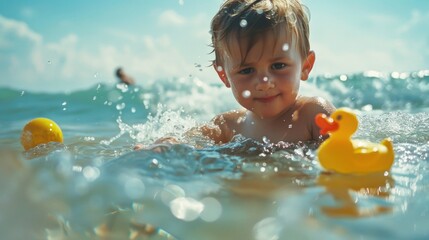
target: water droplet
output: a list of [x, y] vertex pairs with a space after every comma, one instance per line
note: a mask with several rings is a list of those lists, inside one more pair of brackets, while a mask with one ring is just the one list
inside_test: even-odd
[[400, 77], [400, 73], [398, 72], [392, 72], [391, 75], [392, 78], [396, 79]]
[[289, 44], [288, 43], [284, 43], [282, 47], [283, 52], [284, 51], [288, 51], [289, 49]]
[[368, 104], [362, 107], [363, 112], [364, 111], [368, 111], [366, 112], [371, 111], [373, 110], [373, 106], [370, 104]]
[[148, 100], [143, 100], [144, 107], [145, 109], [149, 109], [150, 105], [150, 101]]
[[267, 82], [268, 81], [268, 77], [265, 76], [263, 79], [264, 82]]
[[25, 91], [22, 91], [21, 94], [22, 97], [25, 93]]
[[422, 70], [418, 72], [417, 75], [419, 78], [423, 78], [427, 76], [429, 76], [429, 70]]
[[242, 19], [240, 22], [240, 25], [242, 28], [246, 27], [248, 23], [246, 19]]
[[245, 90], [242, 92], [242, 96], [245, 98], [249, 98], [251, 96], [251, 92], [249, 90]]
[[265, 144], [269, 144], [270, 142], [270, 140], [265, 136], [263, 136], [262, 140]]
[[135, 113], [136, 112], [136, 108], [134, 107], [132, 107], [131, 110], [132, 113]]
[[219, 72], [223, 71], [223, 67], [221, 66], [217, 66], [216, 70]]
[[82, 172], [82, 167], [80, 166], [75, 165], [72, 167], [72, 171], [75, 172]]
[[348, 78], [347, 75], [343, 75], [345, 74], [341, 75], [340, 76], [340, 80], [343, 81], [347, 81]]
[[198, 218], [203, 210], [204, 210], [204, 205], [200, 202], [192, 198], [183, 197], [179, 197], [170, 202], [170, 208], [172, 213], [176, 218], [181, 219], [185, 221], [192, 221]]
[[63, 102], [62, 105], [63, 106], [67, 105], [67, 102]]
[[289, 124], [288, 127], [290, 130], [292, 128], [292, 124]]
[[97, 97], [95, 96], [94, 95], [92, 100], [94, 100], [92, 101], [96, 100]]
[[82, 172], [84, 177], [89, 181], [93, 181], [98, 178], [100, 174], [100, 170], [96, 167], [88, 166], [84, 168]]
[[129, 89], [128, 85], [123, 83], [118, 83], [116, 86], [116, 88], [122, 91], [123, 92], [127, 92]]
[[159, 161], [155, 158], [153, 159], [152, 159], [151, 163], [151, 167], [153, 167], [158, 168], [159, 166]]
[[94, 78], [97, 78], [98, 77], [98, 73], [96, 73], [98, 72], [94, 73]]
[[132, 208], [134, 212], [143, 212], [144, 209], [145, 211], [145, 204], [133, 202], [132, 204]]
[[222, 213], [222, 206], [217, 199], [210, 197], [208, 197], [203, 199], [202, 198], [201, 202], [204, 206], [204, 208], [200, 216], [201, 219], [207, 222], [213, 222], [217, 220], [220, 216]]
[[119, 110], [123, 110], [125, 108], [126, 104], [124, 103], [120, 103], [116, 105], [116, 109]]
[[87, 142], [91, 141], [95, 141], [95, 138], [90, 136], [86, 136], [85, 138], [84, 136], [84, 141], [89, 141]]

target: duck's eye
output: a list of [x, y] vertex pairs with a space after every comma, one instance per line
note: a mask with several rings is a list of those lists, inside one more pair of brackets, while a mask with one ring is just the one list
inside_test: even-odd
[[338, 115], [336, 118], [337, 121], [340, 121], [342, 119], [342, 115]]

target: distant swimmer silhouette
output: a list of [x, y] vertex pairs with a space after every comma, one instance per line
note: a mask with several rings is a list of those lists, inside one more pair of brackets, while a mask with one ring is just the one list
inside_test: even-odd
[[126, 74], [122, 68], [120, 67], [119, 66], [116, 70], [116, 75], [121, 82], [128, 85], [134, 85], [135, 83], [134, 79]]

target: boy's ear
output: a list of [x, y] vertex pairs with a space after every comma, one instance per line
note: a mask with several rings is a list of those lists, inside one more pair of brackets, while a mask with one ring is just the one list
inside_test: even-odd
[[314, 51], [310, 51], [303, 63], [301, 73], [301, 80], [307, 80], [315, 62], [315, 55]]
[[230, 84], [228, 80], [224, 70], [222, 66], [219, 66], [215, 63], [213, 63], [213, 66], [215, 70], [219, 77], [227, 88], [231, 87], [230, 86]]

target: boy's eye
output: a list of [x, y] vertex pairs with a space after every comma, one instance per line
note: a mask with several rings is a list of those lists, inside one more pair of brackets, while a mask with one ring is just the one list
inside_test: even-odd
[[239, 73], [242, 74], [250, 74], [254, 72], [254, 69], [252, 68], [247, 68], [240, 70]]
[[284, 63], [275, 63], [271, 66], [273, 70], [277, 70], [282, 69], [286, 67], [286, 64]]

